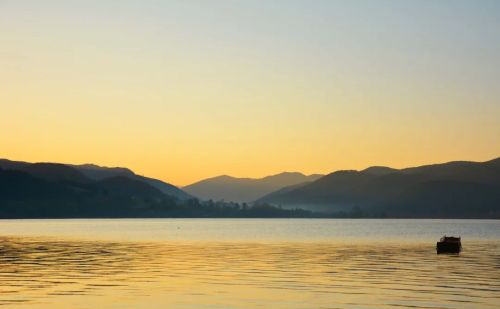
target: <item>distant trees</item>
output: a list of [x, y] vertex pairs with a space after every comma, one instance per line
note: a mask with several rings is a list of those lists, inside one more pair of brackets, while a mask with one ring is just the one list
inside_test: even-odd
[[301, 209], [284, 209], [280, 207], [276, 207], [269, 204], [263, 203], [252, 205], [245, 203], [240, 204], [235, 202], [215, 201], [211, 200], [203, 201], [194, 198], [184, 201], [178, 201], [177, 206], [167, 211], [156, 213], [161, 217], [190, 217], [213, 218], [302, 218], [323, 217], [324, 215]]

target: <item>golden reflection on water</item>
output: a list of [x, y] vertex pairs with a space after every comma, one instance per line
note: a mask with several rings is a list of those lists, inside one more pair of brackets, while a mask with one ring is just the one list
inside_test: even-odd
[[0, 238], [0, 307], [8, 306], [34, 308], [267, 308], [370, 308], [385, 307], [448, 308], [498, 308], [500, 301], [500, 246], [498, 242], [477, 242], [468, 244], [460, 256], [436, 255], [432, 244], [406, 244], [402, 243], [380, 244], [334, 244], [326, 242], [277, 243], [223, 242], [145, 242], [67, 241], [39, 238]]

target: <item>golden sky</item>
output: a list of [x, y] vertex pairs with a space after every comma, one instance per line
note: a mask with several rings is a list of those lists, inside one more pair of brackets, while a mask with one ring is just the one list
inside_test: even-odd
[[487, 160], [500, 156], [500, 4], [496, 1], [201, 1], [0, 1], [0, 157], [16, 160], [82, 163], [128, 167], [140, 174], [159, 178], [177, 185], [185, 185], [200, 179], [222, 174], [238, 176], [259, 177], [285, 171], [325, 173], [340, 169], [359, 169], [374, 165], [401, 167], [455, 160]]

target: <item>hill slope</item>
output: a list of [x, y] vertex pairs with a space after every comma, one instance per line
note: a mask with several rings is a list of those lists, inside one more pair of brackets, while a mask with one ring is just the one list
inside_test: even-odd
[[147, 177], [135, 174], [134, 172], [129, 169], [125, 168], [117, 167], [104, 167], [91, 164], [85, 164], [83, 165], [72, 165], [77, 169], [83, 173], [86, 176], [92, 179], [99, 180], [105, 179], [107, 178], [121, 176], [140, 181], [147, 183], [152, 186], [159, 190], [165, 194], [173, 196], [181, 200], [186, 200], [194, 197], [175, 186], [157, 179]]
[[6, 170], [0, 169], [0, 218], [43, 218], [88, 217], [129, 217], [155, 215], [159, 213], [167, 212], [176, 207], [175, 198], [164, 194], [160, 191], [146, 183], [122, 176], [112, 177], [97, 181], [90, 180], [81, 182], [76, 182], [72, 180], [54, 180], [54, 178], [42, 178], [20, 170]]
[[246, 178], [237, 178], [225, 175], [207, 179], [198, 182], [182, 188], [187, 192], [202, 199], [209, 200], [221, 200], [237, 202], [252, 202], [261, 197], [269, 193], [287, 186], [301, 184], [319, 179], [323, 175], [313, 175], [307, 176], [300, 173], [295, 173], [286, 172], [258, 179]]
[[121, 168], [105, 168], [93, 166], [86, 166], [87, 170], [83, 172], [72, 166], [54, 163], [44, 163], [26, 164], [3, 160], [0, 164], [8, 169], [0, 168], [0, 218], [110, 218], [175, 217], [236, 217], [240, 218], [251, 217], [305, 217], [316, 216], [313, 213], [301, 210], [285, 210], [266, 205], [258, 205], [251, 207], [241, 207], [235, 203], [203, 202], [193, 198], [184, 200], [179, 199], [165, 193], [153, 185], [165, 188], [166, 184], [157, 180], [136, 175], [129, 170]]
[[295, 188], [283, 189], [263, 197], [258, 201], [281, 205], [288, 208], [299, 207], [315, 210], [350, 213], [354, 212], [361, 213], [366, 216], [415, 217], [486, 217], [491, 218], [500, 216], [500, 158], [485, 162], [453, 162], [409, 168], [399, 170], [381, 167], [371, 168], [361, 171], [340, 171], [329, 174], [314, 182]]
[[138, 175], [129, 169], [118, 167], [104, 167], [92, 164], [74, 165], [55, 163], [31, 163], [19, 161], [13, 161], [5, 159], [0, 159], [0, 168], [7, 170], [15, 170], [22, 171], [42, 179], [50, 181], [71, 181], [81, 183], [102, 180], [109, 178], [122, 176], [134, 180], [146, 183], [154, 187], [163, 193], [181, 200], [186, 200], [194, 197], [170, 184], [160, 180]]

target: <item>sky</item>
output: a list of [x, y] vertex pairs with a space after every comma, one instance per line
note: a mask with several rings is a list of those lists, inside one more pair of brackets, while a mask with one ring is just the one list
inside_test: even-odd
[[185, 1], [103, 1], [58, 1], [0, 0], [0, 157], [35, 162], [92, 163], [108, 166], [126, 166], [138, 173], [182, 186], [204, 178], [225, 174], [242, 177], [260, 177], [286, 171], [326, 173], [341, 169], [361, 169], [373, 165], [403, 167], [456, 160], [485, 161], [500, 156], [500, 1], [435, 1], [427, 0], [405, 1], [279, 1]]

